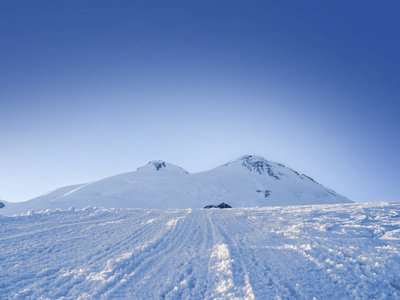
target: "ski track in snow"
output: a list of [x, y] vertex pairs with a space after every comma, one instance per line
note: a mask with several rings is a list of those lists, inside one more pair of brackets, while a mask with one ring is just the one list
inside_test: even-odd
[[400, 299], [400, 203], [370, 203], [366, 204], [349, 204], [231, 209], [164, 210], [87, 208], [80, 210], [56, 210], [9, 217], [0, 215], [0, 299], [249, 299]]

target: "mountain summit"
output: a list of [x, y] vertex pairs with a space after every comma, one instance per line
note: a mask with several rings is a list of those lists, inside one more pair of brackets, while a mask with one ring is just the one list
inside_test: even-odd
[[277, 173], [273, 171], [273, 166], [278, 167], [284, 167], [284, 165], [268, 161], [262, 157], [258, 156], [248, 155], [240, 157], [237, 161], [230, 162], [222, 166], [238, 165], [239, 164], [243, 167], [244, 167], [250, 171], [253, 171], [261, 175], [266, 174], [267, 174], [275, 179], [280, 180], [282, 174]]
[[152, 175], [150, 176], [162, 174], [173, 175], [188, 174], [188, 172], [182, 168], [173, 164], [160, 160], [153, 160], [155, 161], [151, 161], [146, 165], [139, 168], [135, 171], [143, 175], [143, 174]]
[[132, 172], [117, 175], [93, 182], [59, 188], [26, 202], [10, 203], [0, 211], [0, 213], [9, 214], [25, 212], [31, 209], [39, 210], [60, 208], [65, 209], [71, 207], [82, 208], [88, 206], [106, 207], [167, 209], [182, 208], [201, 208], [211, 204], [224, 202], [234, 207], [275, 206], [346, 203], [352, 201], [323, 186], [304, 174], [299, 173], [281, 164], [269, 161], [259, 156], [247, 155], [211, 170], [193, 174], [189, 173], [179, 166], [160, 160], [154, 160]]

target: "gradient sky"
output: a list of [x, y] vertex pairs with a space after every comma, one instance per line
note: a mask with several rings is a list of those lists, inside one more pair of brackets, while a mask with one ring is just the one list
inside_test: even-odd
[[225, 0], [155, 1], [122, 1], [76, 0], [26, 1], [4, 0], [0, 5], [0, 198], [9, 201], [24, 201], [61, 186], [86, 182], [133, 170], [151, 160], [162, 159], [180, 166], [192, 173], [207, 170], [246, 154], [255, 154], [283, 164], [312, 177], [317, 181], [356, 202], [400, 200], [400, 22], [398, 1], [240, 1]]

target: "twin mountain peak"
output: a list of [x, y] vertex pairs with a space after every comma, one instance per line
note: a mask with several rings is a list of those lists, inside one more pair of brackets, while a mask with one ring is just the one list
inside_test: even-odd
[[[274, 179], [279, 180], [284, 176], [284, 173], [278, 171], [280, 168], [290, 170], [294, 174], [302, 179], [307, 179], [312, 181], [316, 183], [312, 178], [304, 174], [300, 174], [292, 169], [286, 167], [282, 164], [274, 162], [269, 161], [260, 156], [252, 155], [245, 155], [234, 161], [231, 161], [219, 167], [219, 168], [224, 167], [240, 166], [245, 168], [249, 171], [258, 173], [260, 175], [266, 174]], [[152, 170], [153, 171], [161, 171], [160, 173], [172, 175], [188, 174], [190, 173], [180, 167], [162, 160], [152, 160], [146, 165], [138, 168], [136, 171], [143, 172], [148, 172], [149, 174], [153, 174]]]
[[259, 156], [247, 155], [211, 170], [192, 174], [180, 167], [161, 160], [154, 160], [132, 172], [117, 175], [93, 182], [64, 187], [57, 189], [25, 202], [13, 203], [3, 208], [0, 213], [8, 214], [25, 212], [31, 209], [37, 210], [61, 208], [66, 209], [72, 207], [81, 208], [89, 206], [112, 208], [174, 209], [183, 208], [201, 208], [210, 204], [227, 203], [233, 207], [277, 206], [323, 204], [347, 203], [352, 201], [323, 186], [304, 174], [299, 173], [281, 164], [269, 161]]
[[[240, 165], [244, 167], [250, 171], [253, 171], [261, 175], [266, 173], [270, 176], [278, 180], [280, 179], [283, 174], [278, 172], [274, 171], [274, 168], [286, 168], [284, 165], [273, 162], [268, 161], [262, 157], [258, 156], [250, 155], [245, 155], [234, 161], [231, 161], [219, 167], [231, 167], [236, 165]], [[180, 167], [162, 160], [152, 160], [146, 165], [138, 168], [136, 171], [143, 172], [147, 172], [151, 174], [151, 171], [162, 171], [159, 173], [178, 174], [189, 174], [187, 171]], [[297, 176], [302, 176], [297, 172], [293, 171]]]

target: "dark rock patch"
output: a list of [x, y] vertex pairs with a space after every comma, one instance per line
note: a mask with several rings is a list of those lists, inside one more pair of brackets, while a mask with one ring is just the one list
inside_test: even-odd
[[257, 193], [261, 193], [264, 194], [265, 199], [266, 198], [273, 192], [269, 190], [256, 190]]
[[224, 208], [232, 208], [231, 206], [223, 202], [222, 203], [216, 206], [217, 205], [208, 205], [204, 207], [204, 209], [217, 208], [223, 209]]
[[165, 162], [153, 162], [153, 164], [157, 171], [158, 171], [162, 168], [164, 167], [165, 169], [166, 165]]
[[246, 167], [249, 171], [254, 171], [260, 174], [261, 175], [266, 172], [269, 176], [274, 178], [274, 179], [278, 180], [282, 179], [273, 170], [271, 165], [267, 161], [263, 159], [261, 160], [253, 160], [253, 156], [249, 155], [242, 158], [243, 162], [242, 161], [242, 166]]

